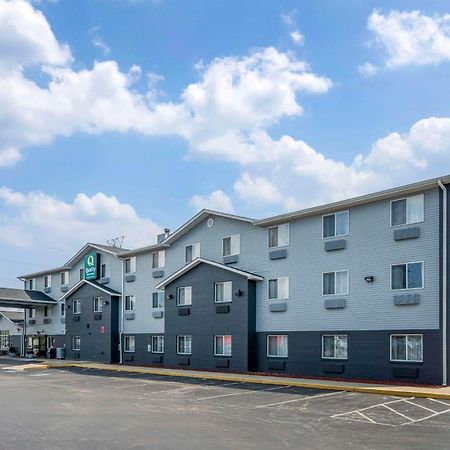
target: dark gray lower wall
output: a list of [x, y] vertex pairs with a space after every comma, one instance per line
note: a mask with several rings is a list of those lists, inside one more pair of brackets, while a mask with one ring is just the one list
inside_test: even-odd
[[[275, 372], [312, 377], [325, 377], [340, 378], [413, 382], [418, 383], [440, 384], [442, 380], [441, 335], [439, 330], [384, 330], [376, 331], [302, 332], [283, 332], [257, 333], [257, 370], [263, 372]], [[390, 334], [413, 333], [423, 334], [423, 363], [403, 362], [390, 362]], [[338, 360], [322, 359], [322, 334], [346, 334], [348, 338], [348, 360]], [[266, 340], [268, 334], [288, 334], [288, 358], [267, 358]], [[284, 361], [284, 369], [270, 369], [273, 361], [279, 362]], [[417, 367], [417, 377], [410, 377]], [[410, 372], [408, 377], [398, 375], [402, 373]]]
[[160, 336], [163, 334], [151, 334], [145, 333], [135, 334], [127, 333], [123, 336], [135, 336], [135, 352], [130, 353], [125, 351], [123, 354], [124, 363], [128, 364], [159, 365], [163, 365], [164, 361], [164, 354], [155, 353], [149, 352], [149, 345], [151, 345], [151, 340], [152, 336]]

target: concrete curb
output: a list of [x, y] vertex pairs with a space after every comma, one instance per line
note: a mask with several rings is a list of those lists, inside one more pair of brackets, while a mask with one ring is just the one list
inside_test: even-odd
[[130, 373], [141, 373], [145, 374], [186, 378], [215, 380], [270, 385], [287, 385], [295, 387], [307, 388], [325, 390], [342, 391], [381, 395], [390, 396], [431, 398], [445, 400], [450, 400], [450, 393], [439, 392], [435, 390], [426, 388], [396, 387], [390, 388], [385, 386], [381, 387], [359, 386], [350, 384], [340, 384], [300, 381], [294, 379], [282, 379], [278, 380], [274, 378], [267, 379], [257, 375], [248, 376], [235, 374], [209, 373], [202, 372], [196, 373], [179, 370], [172, 370], [168, 369], [163, 371], [157, 369], [141, 367], [130, 367], [94, 364], [74, 363], [59, 363], [55, 364], [50, 363], [35, 365], [36, 368], [54, 369], [72, 367]]

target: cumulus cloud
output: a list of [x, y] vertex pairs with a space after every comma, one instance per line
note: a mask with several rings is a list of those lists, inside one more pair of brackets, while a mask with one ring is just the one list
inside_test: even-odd
[[92, 37], [92, 41], [91, 41], [93, 46], [100, 49], [104, 55], [108, 55], [111, 51], [110, 47], [107, 45], [103, 38], [99, 33], [100, 27], [96, 26], [96, 27], [91, 28], [90, 33]]
[[375, 66], [372, 64], [368, 62], [367, 62], [359, 66], [358, 67], [358, 71], [361, 75], [365, 77], [369, 77], [373, 76], [377, 73], [379, 69]]
[[234, 208], [230, 197], [221, 190], [216, 190], [207, 195], [195, 195], [190, 199], [189, 203], [194, 209], [198, 210], [205, 209], [209, 209], [221, 211], [230, 213], [234, 212]]

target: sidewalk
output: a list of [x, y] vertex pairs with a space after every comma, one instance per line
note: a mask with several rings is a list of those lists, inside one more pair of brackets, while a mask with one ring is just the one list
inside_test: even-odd
[[104, 363], [83, 362], [66, 360], [62, 361], [48, 360], [42, 360], [36, 364], [17, 366], [24, 370], [47, 369], [53, 369], [73, 367], [118, 372], [138, 373], [164, 376], [214, 380], [273, 385], [284, 385], [325, 390], [342, 391], [409, 397], [421, 397], [450, 400], [450, 387], [430, 387], [361, 383], [345, 381], [324, 380], [273, 376], [202, 371], [183, 370], [173, 369], [108, 364]]

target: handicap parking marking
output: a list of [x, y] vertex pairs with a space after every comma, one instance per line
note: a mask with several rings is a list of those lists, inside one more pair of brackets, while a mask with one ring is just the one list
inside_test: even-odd
[[260, 405], [256, 406], [257, 409], [262, 408], [267, 408], [271, 407], [282, 406], [286, 404], [302, 401], [315, 399], [319, 398], [335, 396], [339, 395], [348, 394], [348, 393], [344, 391], [340, 391], [338, 392], [330, 392], [322, 394], [313, 395], [301, 397], [295, 399], [291, 399], [283, 401], [272, 403]]
[[252, 390], [246, 390], [238, 392], [229, 393], [218, 395], [203, 397], [191, 400], [194, 401], [202, 401], [215, 399], [229, 397], [234, 396], [241, 395], [255, 394], [253, 393], [272, 391], [289, 388], [289, 387], [290, 386], [287, 385], [283, 386], [279, 386], [268, 388]]

